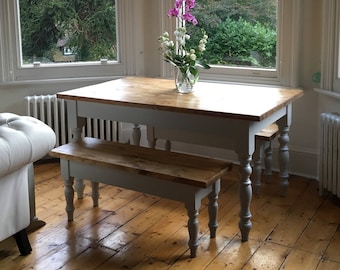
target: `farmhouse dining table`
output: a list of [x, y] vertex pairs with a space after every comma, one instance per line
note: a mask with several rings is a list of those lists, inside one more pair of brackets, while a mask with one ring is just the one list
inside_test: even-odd
[[168, 79], [131, 76], [57, 93], [57, 97], [66, 101], [68, 126], [71, 130], [72, 140], [75, 141], [81, 138], [82, 127], [86, 118], [94, 118], [146, 125], [167, 129], [185, 131], [196, 134], [217, 135], [224, 138], [218, 142], [218, 147], [235, 151], [238, 157], [239, 165], [239, 201], [240, 205], [239, 218], [240, 216], [239, 227], [243, 241], [247, 241], [252, 226], [250, 209], [252, 194], [252, 189], [250, 177], [252, 172], [251, 165], [252, 155], [255, 149], [255, 134], [272, 123], [277, 123], [279, 128], [279, 149], [278, 156], [280, 168], [281, 188], [286, 188], [288, 184], [288, 167], [289, 153], [288, 144], [289, 138], [288, 134], [292, 118], [292, 103], [303, 95], [303, 90], [274, 86], [260, 86], [210, 82], [198, 82], [195, 86], [195, 92], [188, 94], [181, 94], [176, 91], [174, 81]]

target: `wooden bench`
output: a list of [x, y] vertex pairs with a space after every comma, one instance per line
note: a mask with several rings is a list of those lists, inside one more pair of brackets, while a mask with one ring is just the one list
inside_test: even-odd
[[267, 184], [271, 181], [272, 169], [272, 147], [271, 143], [274, 138], [278, 135], [279, 131], [277, 124], [272, 124], [267, 127], [256, 134], [255, 139], [255, 152], [253, 156], [254, 170], [253, 185], [254, 193], [259, 195], [261, 186], [262, 164], [263, 154], [264, 156], [264, 170], [265, 180]]
[[210, 234], [212, 238], [216, 236], [218, 207], [217, 200], [220, 189], [220, 178], [232, 167], [231, 163], [225, 161], [203, 157], [148, 148], [90, 138], [86, 137], [78, 141], [63, 145], [51, 151], [49, 155], [60, 158], [62, 177], [65, 183], [66, 212], [69, 220], [73, 220], [74, 204], [73, 205], [74, 193], [73, 185], [74, 178], [91, 179], [93, 191], [92, 197], [94, 206], [98, 205], [98, 182], [104, 183], [183, 202], [187, 208], [188, 216], [189, 245], [192, 258], [196, 256], [198, 243], [198, 214], [202, 199], [208, 195], [209, 224]]
[[[277, 124], [272, 124], [267, 127], [256, 134], [255, 139], [256, 143], [255, 147], [255, 151], [253, 157], [254, 170], [253, 179], [253, 189], [255, 194], [259, 194], [261, 185], [262, 163], [263, 152], [264, 154], [265, 168], [264, 173], [266, 176], [266, 183], [270, 182], [270, 180], [272, 173], [272, 154], [271, 141], [277, 136], [279, 132]], [[205, 136], [199, 133], [199, 137], [194, 134], [181, 131], [175, 131], [151, 126], [147, 126], [147, 139], [151, 148], [155, 148], [157, 139], [165, 139], [165, 150], [171, 151], [171, 141], [175, 141], [210, 146], [215, 147], [219, 147], [220, 142], [223, 142], [224, 138], [220, 136]]]

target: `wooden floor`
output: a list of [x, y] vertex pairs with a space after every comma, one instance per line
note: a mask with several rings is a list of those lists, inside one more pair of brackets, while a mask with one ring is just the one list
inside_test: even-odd
[[222, 189], [219, 200], [219, 226], [216, 239], [209, 239], [208, 226], [207, 201], [203, 201], [199, 217], [200, 227], [200, 242], [197, 258], [190, 259], [187, 243], [188, 235], [186, 224], [187, 218], [185, 208], [180, 203], [114, 187], [101, 185], [99, 207], [93, 209], [88, 181], [85, 191], [87, 196], [80, 200], [76, 200], [75, 220], [69, 224], [66, 220], [65, 205], [62, 183], [58, 162], [35, 165], [37, 217], [48, 224], [28, 234], [34, 251], [26, 257], [20, 255], [12, 237], [0, 243], [0, 269], [159, 269], [299, 269], [328, 269], [340, 269], [340, 214], [339, 203], [331, 197], [318, 197], [317, 181], [294, 176], [290, 178], [289, 192], [287, 197], [282, 198], [277, 195], [278, 177], [274, 175], [272, 183], [268, 184], [263, 183], [261, 195], [252, 198], [253, 228], [248, 242], [241, 243], [238, 225], [237, 166], [222, 182]]

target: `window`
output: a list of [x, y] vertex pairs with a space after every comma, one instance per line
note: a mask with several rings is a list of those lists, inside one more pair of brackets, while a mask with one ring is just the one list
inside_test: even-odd
[[[245, 0], [198, 0], [193, 12], [198, 21], [198, 25], [187, 24], [188, 31], [191, 37], [197, 38], [202, 28], [209, 34], [209, 41], [207, 44], [207, 52], [204, 56], [205, 60], [211, 65], [276, 69], [277, 20], [277, 0], [243, 1]], [[190, 38], [189, 42], [194, 40]]]
[[100, 61], [117, 61], [117, 57], [116, 14], [115, 0], [101, 0], [97, 1], [89, 0], [82, 1], [58, 0], [19, 0], [21, 39], [22, 65], [36, 63], [58, 63]]
[[[297, 86], [297, 80], [298, 61], [299, 13], [300, 0], [295, 0], [203, 0], [197, 1], [193, 12], [198, 20], [198, 26], [187, 25], [189, 31], [200, 31], [200, 26], [206, 31], [209, 37], [205, 57], [212, 66], [210, 70], [201, 70], [199, 75], [203, 79], [222, 80], [244, 82], [278, 84], [290, 86]], [[171, 3], [165, 8], [171, 8]]]
[[323, 26], [322, 49], [322, 59], [321, 82], [321, 89], [336, 93], [338, 96], [340, 93], [340, 51], [340, 5], [339, 1], [335, 0], [324, 1]]
[[[172, 76], [172, 69], [162, 61], [157, 49], [158, 45], [157, 38], [163, 31], [173, 32], [175, 25], [174, 20], [169, 20], [166, 13], [173, 6], [174, 0], [116, 0], [115, 3], [117, 44], [116, 55], [97, 55], [93, 58], [82, 58], [79, 52], [79, 44], [69, 42], [70, 34], [69, 24], [64, 25], [61, 32], [59, 44], [51, 43], [58, 47], [64, 61], [45, 62], [43, 58], [47, 55], [49, 60], [53, 59], [53, 53], [49, 51], [40, 58], [35, 58], [34, 54], [30, 53], [25, 49], [21, 51], [21, 45], [25, 45], [25, 41], [20, 41], [22, 36], [20, 29], [22, 25], [19, 20], [20, 2], [29, 0], [1, 0], [0, 5], [0, 83], [15, 83], [58, 80], [94, 80], [115, 78], [119, 76], [131, 75]], [[251, 65], [230, 65], [220, 62], [216, 62], [210, 70], [200, 70], [200, 79], [205, 80], [230, 81], [239, 82], [269, 84], [277, 84], [291, 86], [297, 86], [299, 24], [299, 12], [300, 0], [277, 0], [276, 21], [277, 25], [276, 38], [276, 50], [272, 54], [277, 63], [266, 65], [254, 65], [255, 53], [243, 62]], [[220, 4], [227, 5], [228, 2], [237, 0], [220, 0]], [[197, 0], [198, 4], [208, 2], [204, 0]], [[243, 0], [243, 2], [255, 2], [255, 0]], [[67, 1], [61, 1], [50, 0], [49, 3]], [[69, 61], [64, 59], [76, 59], [77, 61]], [[229, 56], [235, 59], [235, 53]], [[216, 2], [218, 0], [208, 0]]]
[[[123, 33], [131, 31], [133, 23], [127, 21], [127, 16], [119, 16], [124, 12], [128, 11], [132, 0], [80, 1], [53, 1], [5, 0], [0, 2], [0, 32], [1, 36], [0, 45], [0, 59], [3, 72], [0, 73], [0, 81], [7, 83], [16, 82], [26, 82], [38, 80], [76, 80], [108, 78], [125, 75], [127, 68], [127, 64], [131, 57], [126, 51], [130, 49], [126, 44], [134, 43], [127, 40], [132, 37]], [[90, 4], [92, 8], [100, 8], [101, 14], [93, 13], [90, 21], [88, 14], [84, 15], [80, 14], [81, 11], [86, 12], [90, 7], [76, 7], [68, 5], [69, 3]], [[94, 20], [100, 23], [107, 29], [99, 34], [99, 29], [91, 26]], [[117, 16], [108, 20], [99, 20], [112, 14]], [[38, 30], [33, 27], [42, 26]], [[97, 46], [91, 46], [92, 41]], [[86, 26], [79, 25], [83, 22]], [[89, 32], [83, 32], [84, 28]], [[43, 7], [38, 5], [47, 4]], [[96, 30], [96, 35], [92, 34]], [[119, 40], [118, 45], [115, 40]]]

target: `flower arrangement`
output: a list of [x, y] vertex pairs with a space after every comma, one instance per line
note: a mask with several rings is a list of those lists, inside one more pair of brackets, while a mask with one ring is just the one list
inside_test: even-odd
[[191, 9], [195, 8], [195, 0], [175, 0], [174, 7], [168, 11], [168, 17], [176, 17], [178, 20], [178, 26], [174, 32], [176, 42], [172, 41], [168, 32], [164, 32], [159, 38], [161, 53], [165, 61], [170, 63], [177, 68], [178, 75], [180, 78], [176, 84], [177, 89], [181, 92], [186, 92], [186, 90], [181, 91], [181, 88], [189, 88], [189, 92], [191, 91], [193, 86], [197, 81], [199, 77], [199, 72], [198, 67], [208, 69], [210, 66], [202, 62], [200, 58], [205, 50], [208, 37], [204, 30], [202, 30], [202, 38], [196, 48], [188, 48], [187, 42], [190, 38], [185, 26], [185, 22], [191, 23], [196, 26], [198, 22], [195, 16], [191, 14]]

